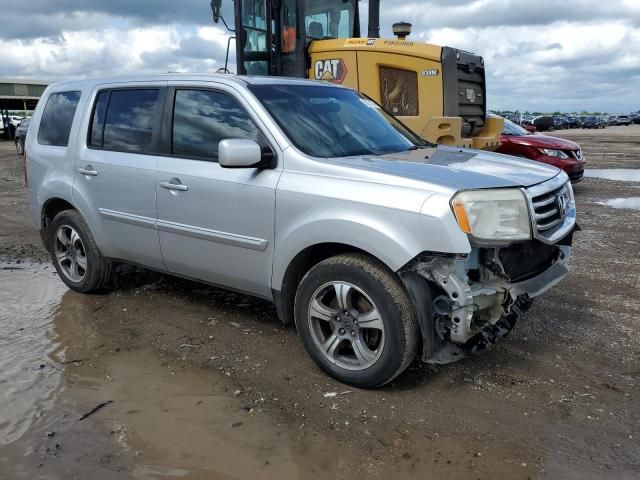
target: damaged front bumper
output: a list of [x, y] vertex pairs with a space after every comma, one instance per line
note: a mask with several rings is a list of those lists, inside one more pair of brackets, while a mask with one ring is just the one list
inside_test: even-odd
[[471, 353], [481, 353], [489, 349], [512, 330], [523, 311], [528, 309], [532, 300], [557, 284], [567, 275], [571, 249], [571, 237], [561, 245], [545, 246], [534, 240], [528, 245], [515, 252], [508, 249], [473, 248], [470, 254], [450, 256], [424, 253], [399, 273], [416, 305], [423, 338], [423, 360], [428, 363], [443, 364], [459, 360]]

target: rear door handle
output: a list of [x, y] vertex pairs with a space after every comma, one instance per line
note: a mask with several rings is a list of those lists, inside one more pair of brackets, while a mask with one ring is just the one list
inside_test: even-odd
[[88, 164], [90, 165], [87, 165], [83, 168], [79, 168], [78, 171], [82, 174], [88, 176], [96, 176], [98, 175], [98, 171], [94, 169], [92, 165]]
[[169, 190], [180, 191], [186, 191], [188, 190], [188, 186], [181, 183], [180, 180], [176, 178], [172, 178], [170, 181], [166, 182], [160, 182], [160, 186], [164, 188]]

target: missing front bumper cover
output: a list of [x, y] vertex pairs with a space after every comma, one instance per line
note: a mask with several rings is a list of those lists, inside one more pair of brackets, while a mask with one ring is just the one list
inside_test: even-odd
[[[529, 308], [532, 298], [538, 296], [561, 281], [568, 272], [567, 265], [571, 249], [567, 246], [559, 246], [556, 257], [549, 268], [523, 281], [510, 283], [500, 270], [492, 269], [480, 263], [480, 249], [473, 249], [470, 255], [451, 257], [436, 255], [431, 257], [424, 255], [408, 269], [403, 269], [400, 275], [416, 305], [423, 335], [423, 361], [440, 364], [456, 361], [471, 353], [479, 353], [487, 351], [498, 341], [508, 335], [523, 312]], [[469, 276], [469, 272], [475, 272], [472, 280]], [[426, 288], [428, 294], [423, 293]]]

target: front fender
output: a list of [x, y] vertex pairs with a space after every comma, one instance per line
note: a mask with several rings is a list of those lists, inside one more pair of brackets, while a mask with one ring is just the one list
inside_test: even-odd
[[[396, 271], [419, 253], [419, 246], [402, 227], [391, 230], [388, 226], [363, 223], [347, 218], [316, 218], [294, 228], [280, 237], [276, 237], [276, 249], [274, 253], [272, 288], [279, 291], [287, 268], [296, 255], [311, 246], [326, 243], [336, 243], [350, 246], [360, 249], [377, 258], [392, 270]], [[412, 214], [413, 220], [418, 225], [418, 214]]]

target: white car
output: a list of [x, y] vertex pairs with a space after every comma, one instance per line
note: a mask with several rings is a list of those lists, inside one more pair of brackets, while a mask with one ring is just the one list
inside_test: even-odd
[[20, 125], [21, 121], [26, 117], [11, 115], [9, 118], [10, 123], [16, 128]]

